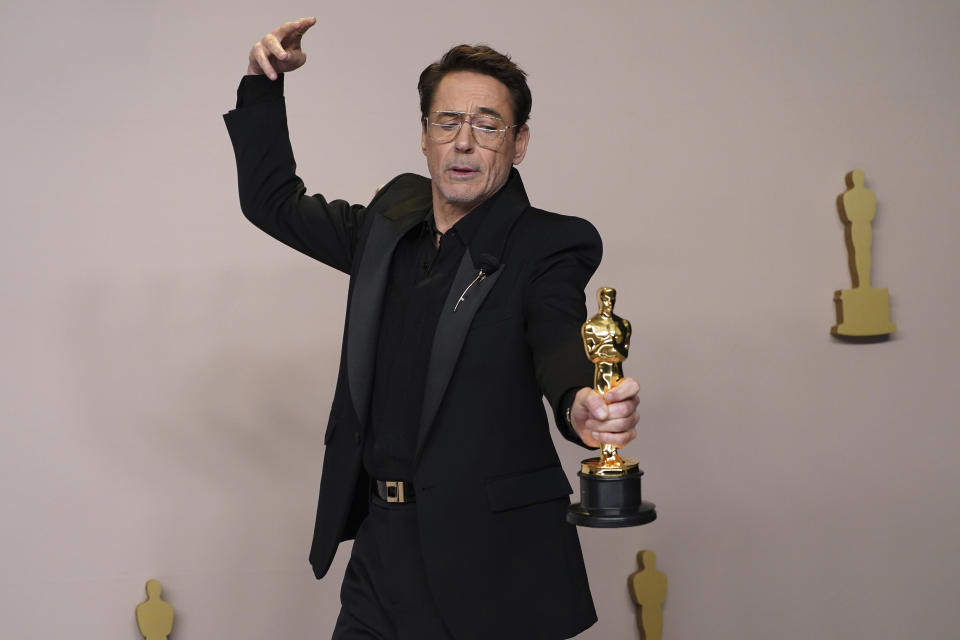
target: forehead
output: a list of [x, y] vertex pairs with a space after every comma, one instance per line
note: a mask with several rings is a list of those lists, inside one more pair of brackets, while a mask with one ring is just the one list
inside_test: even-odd
[[513, 113], [510, 103], [509, 91], [503, 83], [489, 75], [466, 71], [457, 71], [446, 74], [439, 83], [433, 97], [431, 111], [455, 111], [474, 112], [481, 108], [492, 110], [502, 115], [504, 119], [512, 121]]

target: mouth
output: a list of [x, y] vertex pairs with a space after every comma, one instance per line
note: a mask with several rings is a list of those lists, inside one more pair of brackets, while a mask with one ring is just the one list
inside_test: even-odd
[[479, 171], [471, 167], [464, 165], [452, 165], [447, 170], [448, 174], [455, 178], [469, 178], [479, 174]]

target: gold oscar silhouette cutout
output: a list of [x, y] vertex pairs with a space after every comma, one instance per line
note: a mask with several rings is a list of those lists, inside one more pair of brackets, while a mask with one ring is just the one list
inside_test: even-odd
[[838, 197], [838, 209], [845, 228], [845, 234], [853, 289], [835, 291], [834, 299], [836, 307], [837, 323], [831, 330], [832, 334], [839, 337], [860, 338], [883, 338], [896, 331], [896, 327], [889, 319], [889, 290], [871, 287], [872, 222], [876, 211], [876, 198], [873, 192], [865, 187], [865, 176], [862, 170], [857, 169], [847, 174], [846, 179], [848, 190]]
[[162, 590], [161, 582], [151, 578], [146, 584], [147, 600], [136, 607], [136, 617], [139, 629], [145, 640], [166, 640], [172, 629], [174, 616], [174, 611], [172, 606], [160, 598]]
[[[624, 378], [622, 363], [628, 356], [630, 338], [632, 331], [629, 321], [619, 317], [613, 313], [616, 297], [616, 291], [608, 286], [599, 289], [597, 296], [600, 311], [583, 324], [581, 332], [587, 357], [595, 365], [594, 380], [594, 390], [603, 396]], [[610, 444], [603, 444], [599, 458], [583, 462], [595, 475], [623, 475], [628, 468], [637, 468], [637, 460], [625, 459], [619, 455], [617, 446]]]
[[654, 552], [649, 550], [642, 550], [637, 555], [637, 560], [640, 570], [631, 574], [628, 581], [629, 589], [634, 602], [638, 606], [637, 615], [637, 621], [640, 632], [641, 640], [662, 640], [663, 617], [662, 606], [666, 598], [667, 586], [667, 576], [656, 569], [656, 556]]
[[[621, 457], [615, 445], [604, 443], [601, 448], [600, 456], [582, 460], [580, 472], [580, 502], [569, 505], [566, 520], [573, 525], [606, 528], [644, 525], [656, 519], [655, 505], [642, 500], [642, 479], [643, 471], [639, 469], [637, 460]], [[603, 396], [623, 379], [622, 362], [628, 355], [631, 332], [630, 322], [612, 313], [617, 292], [608, 286], [598, 290], [599, 312], [584, 323], [581, 332], [587, 357], [594, 365], [594, 390]]]

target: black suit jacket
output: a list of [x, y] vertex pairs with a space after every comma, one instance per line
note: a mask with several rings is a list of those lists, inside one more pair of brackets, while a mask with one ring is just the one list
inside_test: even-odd
[[[592, 384], [592, 366], [585, 357], [579, 332], [586, 315], [583, 289], [601, 260], [601, 241], [595, 229], [584, 220], [531, 208], [518, 173], [514, 169], [465, 253], [438, 322], [427, 372], [410, 372], [426, 377], [414, 479], [425, 569], [441, 614], [457, 638], [567, 638], [578, 633], [596, 621], [576, 529], [564, 521], [571, 488], [553, 445], [541, 398], [546, 396], [556, 412], [565, 391]], [[295, 170], [282, 98], [231, 111], [225, 118], [236, 153], [242, 211], [255, 225], [288, 245], [351, 276], [337, 387], [324, 439], [326, 447], [310, 561], [318, 578], [327, 572], [339, 542], [353, 537], [368, 508], [368, 481], [361, 460], [369, 412], [378, 325], [392, 251], [402, 234], [421, 219], [432, 198], [429, 179], [404, 173], [380, 189], [367, 207], [308, 195]], [[473, 285], [455, 312], [455, 302], [478, 273], [482, 253], [498, 258], [500, 268]], [[582, 444], [561, 415], [556, 422], [565, 437]]]

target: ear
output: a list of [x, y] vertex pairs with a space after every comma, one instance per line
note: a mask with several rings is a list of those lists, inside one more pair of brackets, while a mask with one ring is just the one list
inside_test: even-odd
[[427, 153], [427, 136], [426, 129], [427, 123], [422, 119], [420, 120], [421, 130], [421, 149], [423, 154], [426, 155]]
[[512, 162], [515, 165], [519, 165], [525, 157], [526, 152], [530, 137], [530, 129], [525, 123], [517, 132], [514, 144], [514, 154]]

